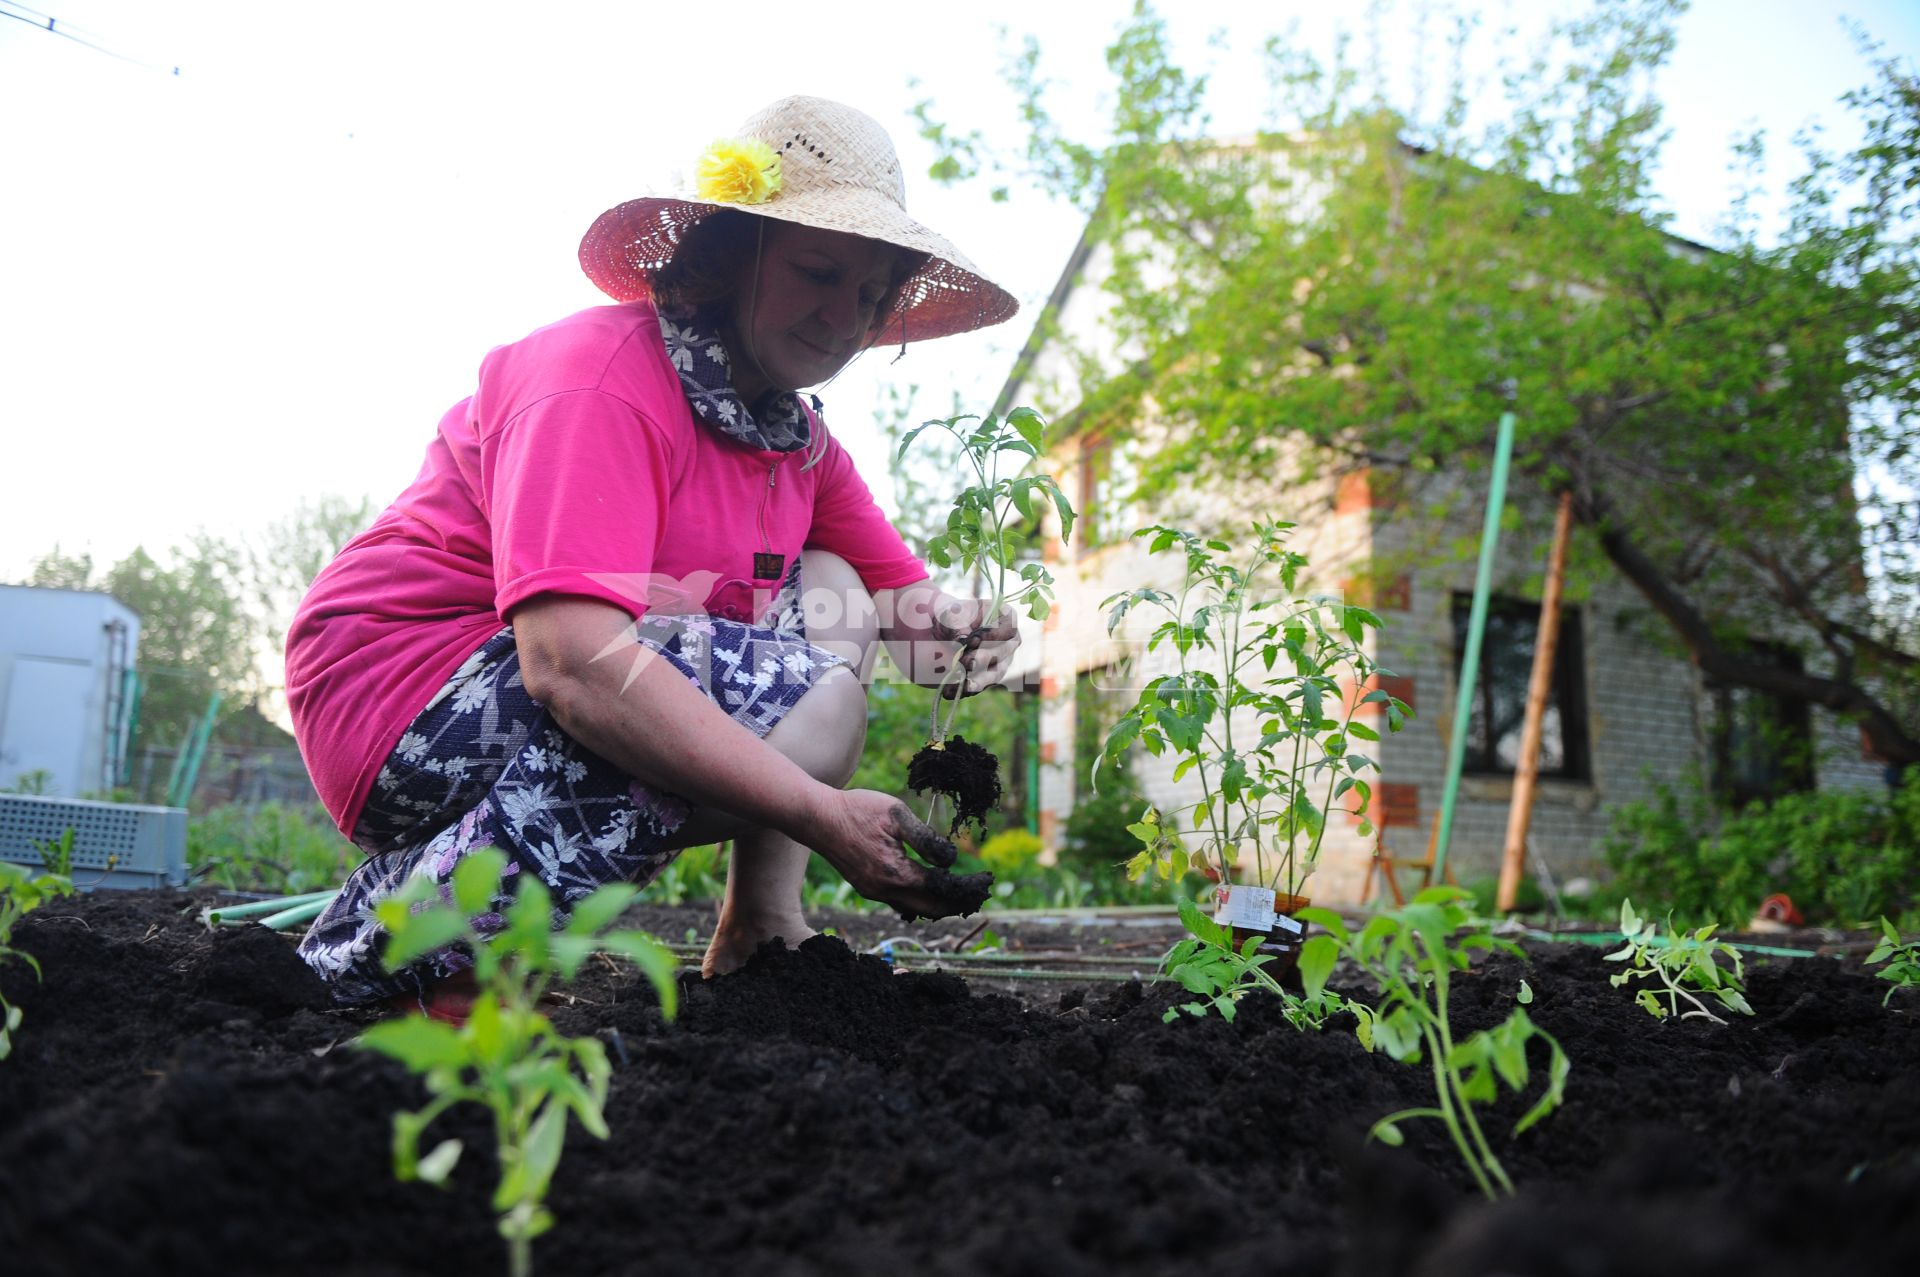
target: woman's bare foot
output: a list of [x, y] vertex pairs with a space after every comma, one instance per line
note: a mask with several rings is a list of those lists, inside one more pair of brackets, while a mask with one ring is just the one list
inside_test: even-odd
[[703, 979], [732, 973], [743, 965], [764, 942], [780, 937], [790, 950], [818, 933], [796, 913], [780, 919], [767, 919], [751, 922], [723, 915], [709, 943], [701, 968]]

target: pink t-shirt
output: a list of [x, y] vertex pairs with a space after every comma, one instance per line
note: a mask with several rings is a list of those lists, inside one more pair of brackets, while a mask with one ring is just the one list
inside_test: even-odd
[[516, 605], [543, 593], [599, 598], [638, 617], [682, 582], [711, 615], [750, 620], [779, 581], [755, 577], [755, 553], [772, 553], [789, 565], [803, 548], [826, 549], [848, 560], [870, 591], [908, 585], [929, 575], [882, 514], [846, 452], [831, 437], [808, 469], [808, 451], [777, 453], [748, 448], [695, 421], [662, 342], [655, 312], [645, 302], [588, 309], [488, 354], [481, 366], [477, 392], [443, 417], [418, 478], [366, 531], [351, 541], [314, 581], [289, 631], [286, 694], [301, 750], [321, 798], [344, 832], [352, 832], [373, 779], [406, 728], [462, 662], [506, 623]]

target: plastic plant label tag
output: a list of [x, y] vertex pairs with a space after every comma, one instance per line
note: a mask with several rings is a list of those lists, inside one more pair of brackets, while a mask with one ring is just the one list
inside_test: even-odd
[[1281, 913], [1274, 913], [1274, 926], [1295, 935], [1303, 934], [1305, 925], [1293, 918]]
[[1214, 920], [1220, 924], [1255, 931], [1270, 931], [1275, 923], [1275, 892], [1267, 888], [1239, 885], [1217, 887]]

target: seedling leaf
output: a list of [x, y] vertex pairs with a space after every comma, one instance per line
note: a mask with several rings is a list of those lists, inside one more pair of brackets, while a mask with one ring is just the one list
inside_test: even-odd
[[416, 1179], [437, 1186], [443, 1186], [457, 1163], [463, 1150], [463, 1142], [457, 1139], [446, 1139], [435, 1147], [429, 1154], [418, 1161], [414, 1168]]
[[455, 904], [461, 913], [469, 917], [491, 909], [495, 892], [500, 888], [507, 861], [505, 853], [495, 848], [489, 847], [469, 853], [455, 868], [452, 877], [452, 891]]
[[568, 935], [590, 937], [603, 930], [620, 916], [639, 894], [639, 888], [626, 882], [602, 886], [574, 903], [564, 930]]
[[394, 933], [385, 951], [385, 960], [390, 969], [408, 965], [465, 937], [470, 932], [465, 918], [450, 912], [430, 912], [407, 916], [404, 905], [400, 905], [400, 915], [408, 919], [403, 927], [396, 927], [389, 906], [400, 902], [389, 901], [376, 908], [377, 917]]
[[369, 1027], [361, 1036], [361, 1043], [397, 1060], [413, 1072], [424, 1073], [437, 1068], [457, 1068], [466, 1061], [467, 1051], [460, 1041], [459, 1031], [447, 1024], [417, 1014], [381, 1022]]

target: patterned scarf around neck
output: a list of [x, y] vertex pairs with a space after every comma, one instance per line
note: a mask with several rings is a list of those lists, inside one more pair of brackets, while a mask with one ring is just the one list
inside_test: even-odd
[[701, 328], [693, 317], [659, 315], [659, 325], [670, 362], [677, 372], [695, 417], [746, 446], [765, 451], [792, 452], [806, 448], [811, 441], [810, 422], [796, 393], [782, 392], [769, 398], [759, 420], [754, 417], [734, 386], [728, 353], [717, 332]]

